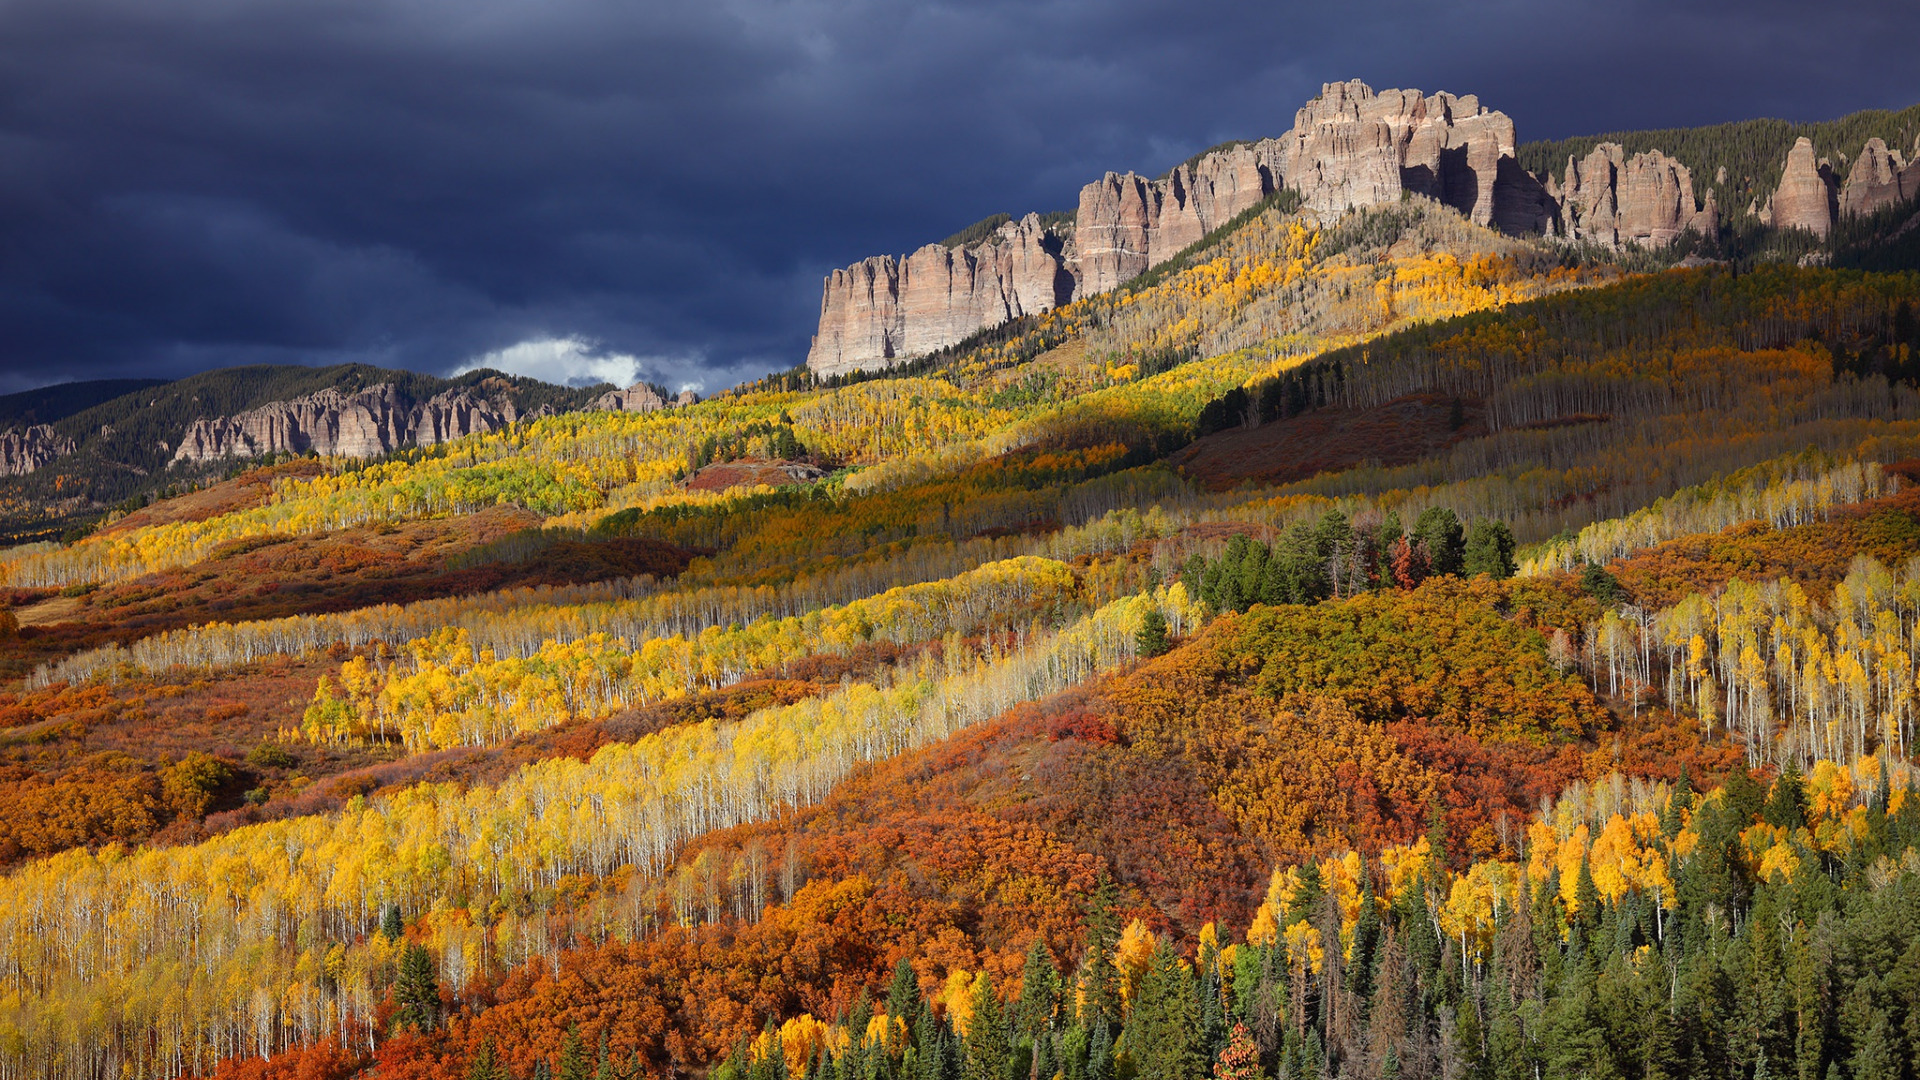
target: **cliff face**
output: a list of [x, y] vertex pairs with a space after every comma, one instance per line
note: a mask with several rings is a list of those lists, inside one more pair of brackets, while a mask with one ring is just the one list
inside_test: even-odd
[[808, 357], [809, 367], [822, 377], [885, 366], [897, 360], [930, 352], [961, 340], [979, 330], [1025, 314], [1047, 310], [1072, 299], [1075, 283], [1066, 261], [1071, 238], [1042, 226], [1036, 214], [1004, 225], [979, 244], [951, 249], [939, 244], [925, 246], [902, 259], [890, 256], [872, 257], [829, 276], [824, 291], [820, 325]]
[[11, 429], [0, 433], [0, 476], [22, 476], [33, 472], [59, 458], [74, 452], [75, 444], [72, 439], [58, 435], [50, 425], [36, 425], [21, 429]]
[[669, 407], [670, 403], [651, 387], [642, 382], [621, 390], [610, 391], [597, 398], [591, 407], [595, 410], [606, 411], [651, 412]]
[[1134, 173], [1110, 174], [1082, 188], [1076, 214], [1070, 265], [1075, 297], [1107, 292], [1145, 270], [1167, 260], [1277, 190], [1284, 145], [1277, 139], [1215, 151], [1190, 165], [1183, 164], [1158, 181]]
[[1825, 160], [1816, 160], [1813, 145], [1809, 139], [1800, 137], [1787, 156], [1780, 183], [1758, 215], [1762, 223], [1777, 228], [1798, 228], [1807, 230], [1824, 241], [1831, 233], [1835, 215], [1835, 186], [1831, 168]]
[[1398, 201], [1403, 190], [1433, 196], [1484, 224], [1538, 220], [1543, 212], [1522, 186], [1514, 192], [1517, 211], [1502, 215], [1502, 162], [1511, 170], [1514, 139], [1511, 119], [1481, 107], [1475, 98], [1396, 90], [1378, 93], [1358, 81], [1326, 85], [1321, 96], [1298, 111], [1290, 135], [1216, 150], [1156, 181], [1134, 173], [1110, 173], [1082, 189], [1071, 230], [1047, 231], [1035, 216], [1005, 226], [982, 244], [956, 249], [931, 244], [903, 258], [876, 256], [830, 274], [824, 285], [819, 328], [807, 359], [810, 369], [822, 376], [883, 367], [957, 343], [980, 329], [1112, 289], [1174, 255], [1284, 186], [1300, 191], [1305, 207], [1325, 216]]
[[1688, 229], [1710, 237], [1718, 228], [1718, 209], [1709, 190], [1704, 206], [1696, 202], [1689, 168], [1657, 150], [1626, 157], [1620, 144], [1601, 143], [1583, 159], [1569, 158], [1563, 184], [1550, 178], [1546, 189], [1555, 221], [1549, 230], [1558, 235], [1617, 248], [1632, 244], [1656, 247], [1666, 245]]
[[[872, 257], [827, 277], [808, 366], [820, 376], [884, 367], [955, 344], [981, 329], [1121, 286], [1282, 188], [1299, 193], [1304, 210], [1325, 220], [1355, 209], [1393, 204], [1409, 193], [1432, 198], [1476, 222], [1514, 235], [1541, 234], [1612, 247], [1661, 247], [1688, 233], [1716, 237], [1721, 213], [1710, 185], [1700, 198], [1689, 166], [1657, 149], [1628, 156], [1618, 143], [1600, 143], [1583, 156], [1568, 156], [1563, 176], [1534, 176], [1518, 165], [1514, 122], [1468, 95], [1373, 89], [1361, 81], [1331, 83], [1298, 111], [1286, 136], [1218, 149], [1156, 181], [1131, 172], [1108, 174], [1081, 189], [1072, 229], [1045, 230], [1032, 215], [980, 244], [953, 250], [935, 244], [903, 257]], [[1920, 162], [1909, 163], [1878, 139], [1869, 141], [1841, 186], [1807, 139], [1799, 140], [1787, 157], [1781, 182], [1765, 208], [1748, 208], [1770, 226], [1806, 229], [1825, 240], [1841, 215], [1866, 215], [1920, 197]]]
[[350, 395], [332, 388], [289, 401], [270, 403], [230, 417], [197, 420], [186, 429], [172, 461], [201, 462], [225, 457], [314, 452], [324, 455], [360, 458], [376, 457], [404, 446], [430, 446], [478, 432], [491, 431], [515, 422], [520, 416], [512, 400], [502, 393], [484, 397], [468, 387], [445, 391], [422, 403], [409, 402], [390, 384], [382, 383]]
[[1395, 203], [1404, 191], [1431, 197], [1483, 225], [1495, 224], [1500, 160], [1514, 156], [1514, 124], [1505, 114], [1483, 108], [1475, 95], [1425, 94], [1415, 89], [1377, 92], [1358, 80], [1324, 85], [1322, 94], [1297, 112], [1293, 131], [1285, 140], [1282, 166], [1287, 186], [1301, 193], [1305, 206], [1327, 217], [1355, 208]]
[[1876, 137], [1869, 140], [1851, 167], [1837, 198], [1841, 216], [1866, 216], [1890, 206], [1900, 205], [1920, 195], [1920, 162], [1908, 164], [1898, 150], [1889, 151], [1882, 139]]

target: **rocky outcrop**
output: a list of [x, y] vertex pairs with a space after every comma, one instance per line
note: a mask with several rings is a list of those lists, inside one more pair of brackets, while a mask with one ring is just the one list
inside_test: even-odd
[[1114, 288], [1168, 259], [1285, 186], [1300, 192], [1305, 208], [1323, 217], [1398, 201], [1408, 191], [1437, 199], [1481, 223], [1524, 232], [1550, 217], [1538, 185], [1513, 164], [1514, 124], [1503, 114], [1487, 110], [1473, 97], [1394, 90], [1377, 93], [1362, 82], [1327, 84], [1320, 96], [1298, 111], [1288, 136], [1223, 147], [1154, 180], [1134, 173], [1110, 173], [1082, 189], [1071, 230], [1046, 230], [1035, 216], [1009, 223], [983, 243], [954, 250], [933, 244], [903, 258], [876, 256], [830, 274], [824, 284], [819, 327], [808, 356], [809, 368], [823, 376], [887, 366], [955, 344], [981, 329]]
[[1225, 148], [1173, 169], [1167, 177], [1154, 181], [1134, 173], [1111, 173], [1082, 188], [1076, 213], [1069, 267], [1075, 296], [1107, 292], [1149, 268], [1166, 261], [1279, 189], [1280, 159], [1286, 147], [1277, 139]]
[[1835, 218], [1835, 187], [1831, 166], [1824, 160], [1816, 160], [1813, 145], [1809, 139], [1800, 137], [1788, 154], [1780, 183], [1758, 215], [1763, 224], [1782, 229], [1796, 228], [1805, 229], [1824, 241], [1831, 233]]
[[1600, 143], [1583, 159], [1569, 158], [1563, 183], [1549, 178], [1546, 189], [1555, 222], [1548, 230], [1561, 236], [1617, 248], [1633, 245], [1662, 247], [1689, 230], [1712, 237], [1718, 228], [1718, 210], [1710, 189], [1703, 205], [1695, 200], [1691, 172], [1686, 166], [1657, 150], [1627, 157], [1619, 143]]
[[1301, 193], [1304, 205], [1324, 216], [1397, 201], [1403, 191], [1433, 198], [1483, 225], [1495, 224], [1501, 160], [1514, 155], [1515, 131], [1510, 117], [1483, 107], [1475, 96], [1402, 90], [1375, 91], [1358, 80], [1324, 85], [1321, 95], [1297, 111], [1294, 128], [1286, 140], [1281, 165], [1287, 186]]
[[259, 456], [281, 452], [357, 458], [376, 457], [405, 446], [428, 446], [509, 425], [521, 418], [513, 400], [503, 393], [483, 395], [468, 387], [445, 391], [422, 403], [410, 402], [393, 384], [381, 383], [353, 393], [331, 388], [289, 401], [270, 403], [230, 417], [195, 420], [185, 431], [172, 462], [201, 462], [223, 458]]
[[593, 402], [592, 409], [602, 411], [651, 412], [669, 407], [670, 403], [655, 390], [642, 381], [622, 390], [611, 391], [602, 395]]
[[22, 476], [33, 472], [59, 458], [75, 452], [74, 440], [58, 434], [48, 425], [36, 425], [21, 429], [11, 429], [0, 433], [0, 476]]
[[977, 331], [1029, 313], [1048, 310], [1071, 299], [1075, 286], [1066, 261], [1070, 237], [1044, 227], [1037, 215], [1029, 214], [1024, 220], [1003, 224], [991, 237], [975, 245], [953, 248], [940, 244], [927, 245], [900, 260], [890, 256], [872, 257], [827, 277], [819, 326], [807, 362], [816, 375], [827, 376], [891, 365], [896, 360], [928, 353], [959, 341]]
[[1838, 209], [1841, 216], [1866, 216], [1888, 207], [1900, 205], [1920, 195], [1920, 162], [1908, 164], [1898, 150], [1889, 151], [1883, 140], [1877, 137], [1869, 140], [1851, 167], [1838, 196]]

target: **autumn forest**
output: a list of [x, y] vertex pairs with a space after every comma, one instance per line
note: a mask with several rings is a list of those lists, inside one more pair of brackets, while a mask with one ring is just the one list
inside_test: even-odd
[[366, 459], [285, 454], [194, 474], [66, 533], [0, 551], [0, 1080], [1439, 1080], [1565, 1077], [1904, 1080], [1920, 1067], [1920, 275], [1780, 263], [1666, 259], [1500, 235], [1422, 197], [1329, 219], [1271, 200], [1161, 269], [887, 372], [819, 380], [801, 368], [668, 409], [547, 409], [492, 430]]

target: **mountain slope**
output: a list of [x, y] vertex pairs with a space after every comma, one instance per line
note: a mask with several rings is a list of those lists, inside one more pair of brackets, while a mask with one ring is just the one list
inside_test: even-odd
[[[1121, 286], [1009, 322], [896, 369], [817, 380], [798, 370], [672, 409], [554, 411], [376, 458], [302, 457], [130, 510], [87, 535], [0, 553], [0, 1075], [114, 1077], [757, 1080], [1580, 1075], [1905, 1076], [1919, 927], [1920, 525], [1914, 277], [1806, 265], [1631, 271], [1656, 257], [1504, 234], [1421, 195], [1335, 216], [1280, 197], [1258, 202]], [[793, 483], [719, 488], [714, 466]]]
[[[399, 403], [425, 402], [441, 394], [464, 389], [504, 397], [523, 412], [584, 407], [610, 387], [566, 388], [480, 369], [451, 379], [354, 364], [329, 367], [259, 366], [222, 369], [167, 383], [145, 384], [131, 391], [114, 383], [74, 384], [86, 390], [56, 387], [21, 395], [21, 408], [47, 409], [43, 401], [75, 406], [56, 417], [33, 421], [50, 424], [56, 436], [72, 441], [73, 450], [29, 475], [0, 479], [0, 505], [18, 508], [0, 518], [0, 526], [18, 540], [57, 535], [76, 521], [98, 516], [109, 505], [148, 498], [163, 489], [195, 486], [230, 469], [221, 461], [174, 463], [183, 439], [197, 422], [217, 421], [266, 406], [332, 390], [348, 396], [382, 385], [393, 386]], [[95, 401], [116, 388], [122, 393]]]

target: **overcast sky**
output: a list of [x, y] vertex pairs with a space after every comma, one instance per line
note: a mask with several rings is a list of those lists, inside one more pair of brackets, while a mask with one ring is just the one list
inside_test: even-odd
[[802, 361], [818, 312], [821, 275], [871, 254], [906, 252], [990, 213], [1071, 208], [1081, 184], [1110, 169], [1158, 173], [1208, 144], [1285, 132], [1297, 107], [1329, 79], [1475, 94], [1515, 118], [1521, 140], [1772, 115], [1805, 120], [1920, 102], [1920, 3], [1610, 1], [1606, 2], [1398, 3], [1016, 0], [945, 5], [816, 0], [0, 0], [0, 392], [82, 377], [175, 376], [234, 363], [359, 361], [443, 373], [484, 362], [554, 379], [646, 377], [709, 390]]

